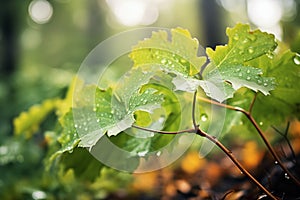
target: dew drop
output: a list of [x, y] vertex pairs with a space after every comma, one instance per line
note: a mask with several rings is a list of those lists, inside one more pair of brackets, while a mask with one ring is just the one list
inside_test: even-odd
[[146, 98], [144, 101], [143, 99], [143, 104], [146, 104], [147, 102]]
[[254, 53], [254, 52], [253, 48], [249, 48], [248, 51], [250, 54]]
[[185, 59], [180, 59], [180, 62], [183, 64], [187, 62]]
[[239, 73], [238, 76], [242, 77], [244, 75], [241, 73]]
[[168, 64], [171, 65], [172, 63], [172, 61], [170, 60], [168, 60]]
[[254, 34], [250, 34], [248, 37], [251, 41], [255, 41], [256, 40], [256, 36]]
[[265, 87], [269, 85], [266, 83], [263, 84]]
[[95, 113], [97, 111], [96, 107], [94, 107], [93, 110]]
[[249, 40], [248, 38], [247, 38], [246, 37], [243, 41], [244, 44], [250, 41]]
[[261, 122], [260, 120], [259, 125], [262, 126], [263, 124], [262, 120]]
[[249, 74], [250, 72], [249, 68], [246, 72]]
[[294, 58], [293, 59], [293, 60], [296, 65], [300, 65], [300, 54], [296, 54]]
[[162, 155], [161, 154], [161, 151], [159, 151], [155, 154], [158, 156]]
[[278, 161], [275, 161], [275, 165], [279, 164], [278, 163]]
[[204, 122], [208, 120], [208, 118], [207, 114], [203, 113], [205, 114], [201, 114], [200, 118], [202, 122], [203, 120]]
[[286, 172], [284, 175], [286, 179], [290, 179], [290, 178]]
[[239, 40], [239, 36], [237, 35], [238, 34], [234, 35], [233, 39], [235, 40]]
[[260, 85], [262, 84], [262, 81], [260, 79], [256, 82]]
[[165, 64], [167, 61], [164, 57], [161, 61], [162, 64]]
[[250, 78], [249, 76], [245, 79], [249, 81], [250, 79], [251, 81], [251, 76]]
[[269, 59], [273, 59], [274, 58], [274, 54], [272, 53], [268, 53], [266, 54]]
[[236, 72], [240, 72], [241, 70], [239, 67], [237, 70], [236, 68]]
[[87, 127], [83, 130], [88, 131], [88, 128]]
[[97, 123], [100, 122], [100, 119], [97, 119], [96, 121]]
[[73, 126], [76, 128], [79, 126], [76, 124]]

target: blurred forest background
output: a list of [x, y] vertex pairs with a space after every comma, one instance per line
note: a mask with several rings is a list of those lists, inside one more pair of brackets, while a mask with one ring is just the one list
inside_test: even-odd
[[[213, 47], [226, 43], [225, 27], [232, 26], [238, 22], [249, 23], [253, 27], [273, 33], [278, 40], [286, 42], [292, 50], [300, 53], [300, 0], [294, 0], [161, 0], [80, 0], [76, 1], [66, 0], [12, 0], [0, 2], [0, 193], [4, 191], [5, 185], [14, 185], [20, 177], [29, 176], [42, 166], [42, 159], [43, 155], [34, 144], [20, 144], [12, 139], [13, 131], [12, 120], [21, 112], [36, 104], [41, 103], [44, 99], [64, 96], [72, 78], [76, 73], [87, 54], [100, 42], [117, 33], [139, 27], [164, 27], [171, 28], [179, 26], [190, 30], [193, 36], [199, 39], [200, 45]], [[46, 130], [54, 126], [55, 122], [50, 120], [44, 124]], [[8, 168], [15, 174], [6, 173]]]

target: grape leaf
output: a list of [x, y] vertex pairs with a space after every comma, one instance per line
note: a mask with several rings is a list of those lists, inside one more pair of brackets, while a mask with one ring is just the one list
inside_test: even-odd
[[159, 66], [163, 70], [182, 76], [192, 76], [196, 74], [200, 71], [200, 67], [205, 63], [206, 57], [205, 56], [199, 57], [198, 54], [199, 48], [199, 44], [197, 39], [193, 39], [188, 31], [181, 28], [171, 29], [172, 40], [170, 42], [168, 38], [168, 33], [164, 31], [153, 32], [152, 37], [139, 42], [133, 49], [129, 57], [134, 61], [134, 67], [138, 67], [146, 65]]
[[[108, 136], [114, 136], [125, 130], [130, 127], [135, 122], [134, 115], [135, 111], [141, 110], [142, 111], [152, 112], [156, 108], [160, 107], [160, 105], [163, 100], [163, 94], [156, 94], [157, 90], [150, 88], [144, 91], [140, 92], [139, 89], [142, 85], [146, 84], [149, 80], [154, 74], [154, 72], [144, 73], [139, 69], [131, 70], [119, 83], [113, 93], [111, 89], [105, 90], [101, 90], [98, 88], [96, 88], [95, 99], [95, 110], [97, 119], [98, 127], [95, 128], [90, 126], [87, 127], [93, 129], [88, 131], [86, 127], [82, 127], [86, 133], [81, 138], [80, 146], [87, 147], [92, 147], [106, 132]], [[88, 126], [88, 122], [84, 121], [82, 122], [87, 124]], [[86, 118], [84, 115], [82, 118]]]
[[[233, 28], [228, 28], [226, 32], [229, 38], [228, 46], [217, 46], [215, 51], [210, 48], [207, 48], [207, 53], [212, 63], [206, 69], [203, 74], [204, 79], [207, 80], [213, 84], [221, 91], [223, 90], [224, 95], [215, 99], [219, 101], [222, 101], [233, 96], [235, 91], [242, 87], [246, 87], [255, 91], [255, 92], [259, 91], [268, 96], [270, 90], [274, 90], [275, 84], [274, 78], [268, 77], [261, 77], [263, 71], [260, 69], [245, 65], [246, 62], [257, 58], [263, 55], [272, 53], [277, 46], [273, 35], [262, 32], [260, 30], [250, 31], [250, 25], [238, 24]], [[233, 90], [229, 90], [229, 84], [232, 86]], [[219, 84], [221, 80], [223, 84]], [[208, 96], [213, 97], [213, 96], [208, 94]]]
[[217, 46], [215, 50], [207, 47], [206, 51], [210, 59], [216, 67], [229, 66], [238, 66], [243, 63], [263, 55], [269, 53], [273, 52], [277, 45], [275, 41], [274, 35], [259, 31], [261, 30], [250, 31], [250, 26], [246, 24], [238, 24], [232, 28], [227, 28], [226, 33], [229, 39], [228, 45], [222, 46]]

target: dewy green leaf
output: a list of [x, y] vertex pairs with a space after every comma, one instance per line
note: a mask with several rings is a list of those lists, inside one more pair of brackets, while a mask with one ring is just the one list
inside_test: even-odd
[[150, 112], [159, 107], [163, 100], [163, 94], [156, 94], [157, 90], [150, 88], [141, 92], [140, 91], [140, 87], [148, 82], [150, 78], [154, 75], [154, 72], [145, 73], [140, 69], [136, 69], [130, 71], [118, 84], [113, 93], [112, 89], [104, 90], [96, 89], [95, 98], [95, 106], [94, 110], [96, 113], [97, 123], [97, 127], [89, 127], [87, 121], [86, 123], [87, 127], [85, 135], [81, 136], [80, 146], [87, 147], [92, 147], [106, 132], [108, 136], [114, 136], [130, 127], [134, 122], [134, 112], [140, 110]]
[[133, 48], [130, 58], [134, 61], [134, 67], [138, 67], [146, 65], [150, 65], [154, 67], [159, 66], [163, 70], [182, 76], [192, 76], [196, 74], [200, 71], [200, 67], [205, 63], [206, 57], [205, 56], [199, 57], [198, 54], [199, 48], [199, 44], [197, 40], [191, 37], [190, 33], [186, 30], [181, 28], [171, 29], [171, 42], [168, 38], [168, 33], [164, 31], [153, 32], [152, 37], [139, 42], [138, 45]]
[[215, 51], [208, 47], [206, 51], [210, 59], [216, 67], [229, 66], [236, 66], [253, 59], [268, 53], [272, 53], [277, 45], [275, 40], [274, 35], [259, 31], [261, 30], [250, 31], [250, 26], [245, 24], [238, 24], [232, 28], [227, 28], [226, 33], [229, 39], [228, 45], [224, 46], [217, 46]]
[[58, 141], [61, 145], [61, 148], [55, 153], [51, 156], [50, 160], [53, 160], [57, 156], [65, 152], [69, 151], [71, 152], [78, 144], [80, 140], [79, 136], [75, 127], [74, 121], [73, 118], [73, 113], [71, 109], [69, 112], [67, 112], [64, 116], [60, 118], [60, 123], [63, 128], [63, 129], [58, 139]]
[[[205, 71], [203, 75], [204, 79], [212, 83], [221, 91], [225, 91], [223, 97], [214, 98], [218, 101], [222, 101], [233, 96], [235, 91], [242, 87], [246, 87], [255, 91], [255, 92], [259, 91], [266, 95], [275, 88], [275, 83], [274, 78], [264, 77], [261, 76], [263, 71], [261, 69], [248, 66], [245, 63], [251, 60], [256, 59], [263, 55], [272, 53], [277, 45], [273, 35], [262, 32], [258, 30], [250, 31], [249, 25], [238, 24], [233, 28], [228, 28], [227, 33], [229, 41], [227, 46], [217, 46], [215, 51], [210, 48], [207, 48], [207, 53], [212, 63], [210, 65]], [[232, 86], [233, 90], [228, 89]], [[214, 97], [209, 94], [207, 95], [211, 97]]]

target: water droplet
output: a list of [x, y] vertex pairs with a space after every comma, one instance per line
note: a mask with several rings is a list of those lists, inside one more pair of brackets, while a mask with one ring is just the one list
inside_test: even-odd
[[145, 151], [141, 151], [137, 153], [139, 157], [144, 157], [148, 152], [146, 149]]
[[241, 174], [243, 174], [242, 170], [240, 173]]
[[208, 118], [207, 114], [203, 113], [205, 114], [201, 114], [200, 118], [202, 122], [203, 120], [204, 122], [208, 120]]
[[241, 51], [240, 50], [239, 55], [242, 55], [244, 52], [245, 51]]
[[147, 102], [146, 98], [144, 101], [143, 99], [143, 104], [146, 104]]
[[293, 60], [296, 65], [300, 65], [300, 54], [296, 54], [294, 58], [293, 59]]
[[247, 38], [246, 37], [243, 41], [244, 44], [250, 41], [249, 40], [248, 38]]
[[270, 52], [266, 54], [269, 59], [273, 59], [274, 58], [274, 54], [271, 52]]
[[187, 62], [185, 59], [180, 59], [180, 62], [183, 64]]
[[162, 155], [161, 154], [161, 151], [159, 151], [155, 154], [158, 156]]
[[251, 81], [251, 76], [250, 78], [249, 76], [245, 79], [249, 81], [250, 79]]
[[246, 72], [247, 73], [249, 74], [250, 72], [249, 68]]
[[262, 126], [263, 124], [262, 120], [261, 122], [260, 120], [259, 125]]
[[239, 40], [239, 37], [236, 33], [233, 38], [235, 40]]
[[256, 36], [253, 34], [249, 34], [248, 37], [251, 41], [255, 41], [256, 40]]
[[87, 127], [83, 130], [88, 131], [88, 128]]
[[96, 121], [97, 123], [100, 122], [100, 119], [97, 119]]
[[286, 179], [290, 179], [290, 178], [286, 172], [284, 175]]
[[76, 128], [79, 126], [76, 124], [73, 126]]
[[164, 57], [161, 61], [162, 64], [165, 64], [167, 61]]
[[253, 47], [252, 49], [251, 46], [248, 50], [248, 51], [250, 54], [254, 53]]
[[236, 68], [236, 72], [240, 72], [241, 70], [239, 67], [237, 70]]
[[260, 86], [262, 83], [263, 82], [259, 79], [258, 78], [257, 82]]
[[238, 76], [242, 77], [244, 75], [241, 73], [239, 73]]
[[96, 107], [94, 107], [93, 110], [95, 113], [97, 111]]
[[269, 85], [266, 83], [263, 84], [265, 87]]
[[85, 127], [87, 123], [85, 122], [83, 122], [83, 124]]
[[278, 161], [275, 161], [275, 165], [279, 164], [278, 163]]
[[170, 60], [168, 60], [168, 64], [171, 65], [172, 63], [172, 61]]

